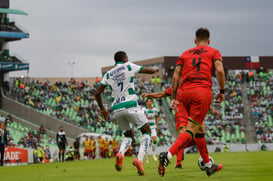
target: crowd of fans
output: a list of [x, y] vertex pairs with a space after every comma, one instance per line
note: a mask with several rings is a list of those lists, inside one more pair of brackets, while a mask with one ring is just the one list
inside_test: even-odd
[[29, 85], [25, 85], [24, 88], [19, 88], [22, 86], [16, 86], [12, 87], [10, 91], [6, 92], [6, 96], [16, 100], [38, 110], [56, 118], [62, 120], [81, 126], [91, 125], [96, 128], [100, 127], [102, 123], [101, 118], [99, 114], [98, 108], [93, 96], [95, 90], [89, 86], [87, 82], [76, 82], [74, 79], [69, 82], [57, 82], [54, 84], [50, 84], [49, 82], [43, 83], [37, 82], [33, 82]]
[[[228, 80], [226, 86], [226, 100], [220, 104], [211, 104], [220, 113], [220, 117], [209, 112], [205, 119], [206, 123], [207, 137], [208, 144], [241, 143], [246, 143], [245, 131], [244, 108], [242, 97], [245, 93], [252, 104], [252, 110], [255, 122], [257, 138], [258, 142], [271, 143], [273, 135], [272, 118], [273, 92], [272, 90], [273, 84], [273, 78], [272, 73], [261, 73], [250, 76], [246, 75], [232, 74], [228, 76]], [[42, 83], [38, 82], [32, 82], [22, 87], [20, 83], [17, 83], [7, 91], [5, 91], [5, 95], [40, 111], [58, 119], [63, 120], [88, 129], [93, 132], [110, 135], [118, 139], [122, 139], [122, 135], [114, 121], [110, 122], [105, 122], [100, 115], [99, 109], [93, 95], [99, 83], [99, 79], [92, 87], [86, 82], [77, 82], [72, 79], [68, 82], [56, 82], [54, 85], [49, 82]], [[154, 82], [141, 79], [135, 79], [136, 87], [136, 93], [139, 98], [139, 104], [144, 105], [144, 101], [140, 96], [142, 92], [156, 92], [156, 86], [162, 86], [162, 90], [169, 88], [169, 84], [160, 85]], [[158, 145], [168, 145], [172, 143], [172, 136], [164, 119], [165, 114], [162, 114], [159, 124]], [[24, 139], [20, 140], [20, 144], [25, 145], [32, 145], [29, 140], [40, 140], [34, 133], [28, 133], [31, 139]], [[111, 90], [108, 88], [104, 91], [105, 99], [111, 102]], [[216, 96], [217, 84], [217, 79], [213, 77], [213, 95]], [[154, 106], [160, 110], [161, 101], [154, 99]], [[247, 85], [246, 93], [242, 92], [242, 82]], [[137, 130], [134, 130], [136, 137], [141, 133]], [[167, 97], [166, 99], [167, 103], [170, 101]]]
[[252, 112], [254, 117], [257, 140], [260, 143], [272, 143], [273, 133], [272, 115], [273, 111], [273, 77], [272, 72], [266, 73], [260, 72], [259, 74], [255, 74], [254, 73], [253, 78], [248, 84], [248, 92], [249, 96], [248, 96], [251, 101], [252, 105]]
[[[244, 111], [244, 106], [242, 102], [242, 95], [240, 79], [239, 75], [231, 74], [228, 78], [226, 85], [226, 99], [223, 103], [219, 104], [212, 104], [213, 108], [217, 110], [221, 114], [218, 116], [213, 114], [209, 112], [205, 119], [207, 128], [207, 139], [209, 144], [230, 143], [246, 143], [245, 132], [245, 127], [243, 111]], [[217, 90], [218, 85], [217, 84], [217, 79], [213, 77], [213, 90]], [[218, 92], [213, 92], [214, 98]]]
[[[14, 87], [10, 88], [10, 90], [5, 92], [6, 96], [40, 111], [48, 115], [53, 116], [58, 119], [63, 120], [88, 129], [89, 131], [101, 134], [107, 134], [113, 136], [117, 136], [121, 141], [122, 135], [114, 121], [106, 122], [102, 119], [98, 106], [93, 96], [98, 85], [98, 82], [93, 85], [93, 87], [89, 86], [87, 82], [77, 82], [73, 79], [68, 82], [56, 82], [54, 85], [49, 82], [42, 83], [38, 82], [32, 82], [31, 84], [22, 86], [22, 84], [16, 82]], [[166, 126], [164, 118], [162, 118], [160, 126], [159, 138], [158, 145], [167, 145], [171, 144], [171, 134]], [[137, 79], [136, 92], [140, 99], [141, 92], [149, 92], [154, 91], [154, 86], [147, 81]], [[106, 89], [105, 93], [105, 97], [110, 101], [111, 98], [110, 89]], [[136, 135], [140, 134], [138, 130], [135, 130]], [[140, 100], [140, 104], [144, 105], [144, 101]], [[159, 105], [157, 104], [158, 109], [160, 109]]]

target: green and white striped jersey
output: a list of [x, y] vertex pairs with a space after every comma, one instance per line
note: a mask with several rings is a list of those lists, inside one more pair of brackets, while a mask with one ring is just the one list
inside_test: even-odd
[[156, 116], [160, 115], [159, 114], [158, 110], [155, 108], [149, 109], [146, 107], [144, 108], [143, 109], [144, 113], [146, 117], [148, 120], [150, 126], [156, 125]]
[[137, 100], [137, 96], [135, 92], [135, 88], [134, 81], [135, 74], [141, 72], [141, 71], [143, 67], [130, 62], [122, 63], [123, 62], [118, 62], [115, 67], [108, 71], [104, 76], [101, 82], [101, 85], [105, 86], [109, 85], [112, 91], [112, 109], [113, 111], [126, 108], [137, 107], [138, 105]]

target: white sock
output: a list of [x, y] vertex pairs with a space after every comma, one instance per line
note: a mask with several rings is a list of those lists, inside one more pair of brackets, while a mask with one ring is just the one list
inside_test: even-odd
[[140, 146], [138, 155], [138, 159], [142, 162], [144, 157], [148, 150], [150, 141], [151, 139], [150, 135], [144, 134], [143, 134], [140, 142]]
[[172, 159], [172, 155], [168, 150], [168, 152], [167, 156], [168, 160], [171, 160]]
[[205, 167], [210, 168], [212, 167], [212, 164], [210, 160], [208, 163], [205, 163]]
[[120, 146], [119, 152], [124, 156], [125, 153], [131, 144], [132, 142], [132, 138], [129, 137], [125, 137], [122, 141], [122, 142]]
[[156, 144], [153, 143], [152, 146], [152, 154], [155, 155], [156, 148]]

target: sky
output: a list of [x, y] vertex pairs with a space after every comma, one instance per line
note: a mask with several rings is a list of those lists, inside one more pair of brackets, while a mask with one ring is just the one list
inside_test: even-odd
[[[101, 76], [101, 67], [114, 65], [113, 55], [117, 51], [122, 50], [127, 52], [130, 62], [164, 56], [178, 56], [184, 51], [194, 46], [194, 37], [196, 29], [200, 27], [207, 27], [211, 34], [211, 46], [219, 49], [223, 56], [273, 56], [273, 21], [272, 0], [197, 0], [192, 1], [184, 0], [43, 0], [10, 0], [10, 8], [22, 10], [28, 13], [28, 16], [20, 15], [9, 15], [30, 34], [30, 38], [9, 43], [10, 52], [15, 53], [30, 63], [29, 77], [90, 77]], [[27, 75], [27, 71], [20, 71], [9, 76]]]

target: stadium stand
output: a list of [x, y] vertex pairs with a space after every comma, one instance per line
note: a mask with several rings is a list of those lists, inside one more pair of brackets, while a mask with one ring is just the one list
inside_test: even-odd
[[[226, 99], [223, 103], [219, 104], [213, 104], [213, 106], [222, 116], [218, 117], [209, 113], [205, 119], [207, 128], [206, 133], [207, 131], [207, 139], [209, 144], [230, 143], [246, 143], [245, 130], [245, 125], [243, 119], [243, 113], [244, 107], [242, 101], [242, 96], [241, 85], [239, 77], [235, 75], [231, 75], [228, 79], [226, 87]], [[213, 80], [213, 90], [217, 90], [217, 81], [215, 77]], [[216, 95], [216, 92], [213, 92], [214, 96]]]
[[[213, 107], [222, 115], [218, 117], [209, 112], [205, 119], [207, 127], [206, 128], [207, 133], [206, 137], [208, 144], [220, 144], [229, 143], [233, 144], [240, 143], [246, 143], [246, 124], [244, 112], [245, 106], [243, 102], [243, 94], [247, 95], [251, 102], [252, 110], [255, 122], [256, 135], [258, 143], [263, 142], [268, 143], [272, 143], [272, 107], [273, 103], [272, 96], [272, 92], [273, 78], [272, 73], [265, 73], [261, 74], [255, 74], [247, 81], [242, 82], [242, 77], [238, 74], [233, 74], [229, 75], [226, 87], [226, 100], [221, 104], [213, 104]], [[6, 96], [23, 103], [44, 113], [64, 121], [72, 123], [77, 126], [83, 127], [91, 132], [110, 135], [116, 137], [119, 142], [123, 137], [114, 121], [105, 122], [99, 114], [99, 110], [93, 95], [98, 84], [96, 83], [91, 87], [87, 82], [77, 82], [73, 79], [68, 82], [56, 82], [54, 85], [49, 82], [42, 83], [38, 82], [33, 82], [29, 85], [25, 85], [23, 88], [18, 85], [5, 92]], [[154, 105], [157, 109], [162, 111], [161, 115], [161, 119], [159, 124], [158, 145], [167, 145], [171, 144], [173, 137], [166, 121], [167, 113], [174, 117], [174, 112], [170, 109], [164, 109], [162, 106], [162, 100], [154, 100]], [[143, 105], [144, 101], [140, 96], [142, 92], [153, 92], [158, 89], [163, 91], [171, 85], [165, 84], [159, 89], [156, 84], [140, 79], [135, 79], [136, 85], [136, 93], [139, 98], [139, 103]], [[110, 88], [104, 92], [106, 102], [109, 104], [111, 100]], [[213, 95], [215, 96], [217, 92], [217, 79], [213, 77]], [[171, 98], [167, 97], [164, 100], [169, 106]], [[247, 88], [245, 93], [242, 88], [246, 84]], [[137, 137], [140, 133], [138, 130], [134, 130]]]
[[252, 105], [252, 111], [255, 123], [256, 134], [257, 142], [260, 143], [272, 143], [273, 131], [272, 119], [273, 105], [273, 77], [272, 72], [266, 73], [261, 72], [258, 74], [254, 74], [253, 81], [252, 79], [249, 83], [249, 87], [250, 91], [249, 92]]
[[[116, 137], [119, 142], [122, 138], [122, 136], [119, 131], [117, 126], [114, 121], [106, 122], [102, 119], [96, 102], [93, 95], [97, 84], [94, 84], [92, 88], [85, 82], [77, 82], [73, 79], [69, 82], [56, 82], [54, 85], [46, 81], [43, 85], [39, 82], [33, 82], [29, 85], [22, 86], [17, 84], [17, 86], [12, 87], [10, 90], [5, 92], [6, 96], [42, 112], [47, 115], [52, 116], [58, 119], [69, 122], [77, 126], [85, 128], [91, 132], [102, 134], [107, 134]], [[172, 136], [163, 117], [162, 117], [160, 122], [159, 145], [165, 144], [170, 144]], [[141, 92], [149, 92], [154, 91], [153, 86], [148, 82], [141, 84], [141, 80], [136, 80], [137, 84], [137, 94], [140, 99]], [[108, 88], [104, 94], [108, 100], [111, 99], [110, 91]], [[154, 104], [160, 110], [159, 104], [155, 99]], [[136, 129], [136, 135], [140, 134]], [[136, 140], [138, 144], [140, 140]]]
[[6, 122], [7, 126], [8, 136], [8, 145], [10, 146], [22, 148], [35, 148], [39, 145], [45, 148], [47, 144], [51, 149], [57, 148], [56, 144], [55, 139], [52, 134], [48, 134], [47, 132], [43, 132], [43, 133], [38, 130], [30, 128], [30, 127], [23, 125], [13, 120], [12, 116], [10, 115], [5, 116], [1, 115], [0, 119], [2, 122]]

